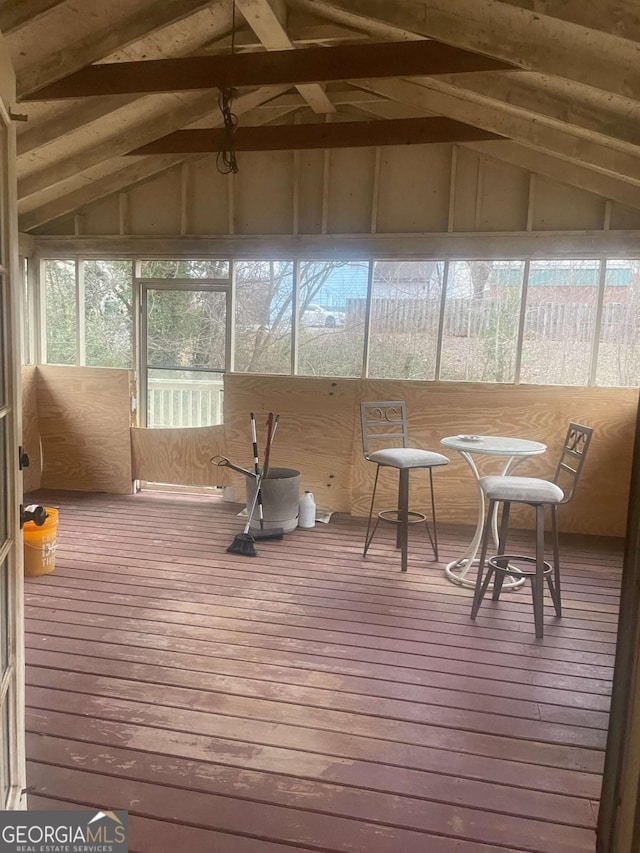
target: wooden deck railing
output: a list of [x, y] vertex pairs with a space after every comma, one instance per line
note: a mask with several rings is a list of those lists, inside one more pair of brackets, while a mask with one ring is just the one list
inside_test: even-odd
[[223, 420], [223, 381], [221, 376], [219, 381], [205, 380], [193, 380], [173, 381], [158, 379], [150, 379], [148, 385], [148, 402], [147, 423], [148, 427], [197, 427], [221, 424]]

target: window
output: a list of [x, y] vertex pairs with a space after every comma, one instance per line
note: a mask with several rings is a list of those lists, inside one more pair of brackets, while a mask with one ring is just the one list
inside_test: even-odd
[[514, 382], [515, 361], [524, 264], [520, 262], [480, 261], [458, 261], [450, 263], [446, 287], [440, 379], [480, 382]]
[[[368, 375], [372, 377], [424, 380], [434, 380], [436, 373], [436, 362], [445, 266], [443, 262], [384, 261], [373, 263], [370, 341]], [[364, 319], [366, 308], [366, 295], [357, 301], [357, 313]]]
[[239, 372], [283, 374], [291, 374], [293, 281], [293, 262], [255, 261], [241, 261], [235, 264], [236, 287], [235, 324], [235, 354], [234, 369]]
[[640, 386], [640, 260], [609, 260], [606, 266], [596, 380], [598, 385], [621, 386]]
[[109, 367], [129, 368], [133, 366], [133, 307], [132, 262], [127, 260], [44, 260], [46, 335], [46, 362], [53, 364], [74, 364]]
[[79, 360], [78, 339], [76, 265], [74, 260], [49, 260], [44, 263], [46, 314], [46, 360], [53, 364], [77, 364]]
[[367, 296], [368, 278], [368, 262], [320, 262], [302, 261], [299, 265], [298, 279], [299, 299], [298, 350], [298, 374], [310, 376], [327, 376], [360, 377], [362, 373], [364, 346], [365, 317], [354, 307]]
[[83, 262], [84, 305], [85, 327], [85, 364], [95, 366], [130, 368], [133, 364], [132, 340], [133, 316], [132, 265], [130, 261], [113, 261], [98, 260]]
[[21, 256], [20, 263], [22, 278], [22, 318], [21, 341], [21, 356], [22, 364], [29, 364], [33, 363], [33, 351], [32, 330], [33, 326], [31, 309], [32, 301], [32, 297], [30, 285], [30, 267], [31, 261]]
[[589, 385], [601, 264], [597, 261], [565, 260], [550, 260], [532, 261], [529, 272], [522, 351], [521, 382], [539, 384]]
[[[232, 365], [234, 371], [261, 374], [377, 378], [508, 383], [628, 386], [640, 385], [640, 259], [567, 259], [377, 260], [373, 261], [309, 260], [140, 259], [136, 263], [140, 276], [133, 278], [133, 260], [64, 258], [43, 261], [47, 362], [133, 368], [134, 304], [144, 291], [149, 294], [147, 339], [149, 411], [159, 412], [157, 425], [218, 423], [221, 417], [221, 374]], [[179, 397], [178, 383], [190, 383], [192, 402], [176, 405], [180, 413], [169, 415], [167, 391]], [[227, 315], [233, 323], [233, 359], [227, 341]], [[195, 387], [204, 382], [208, 388], [198, 403]]]
[[145, 288], [144, 303], [146, 307], [147, 427], [199, 427], [222, 423], [222, 375], [226, 361], [226, 315], [227, 293], [223, 290], [202, 290], [164, 283], [150, 284]]

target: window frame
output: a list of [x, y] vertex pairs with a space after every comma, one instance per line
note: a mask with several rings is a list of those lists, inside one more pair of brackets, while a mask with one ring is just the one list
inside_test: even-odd
[[[298, 369], [300, 282], [300, 264], [310, 262], [340, 260], [367, 263], [368, 267], [361, 379], [369, 378], [369, 366], [371, 358], [371, 306], [374, 264], [378, 261], [402, 262], [441, 261], [443, 265], [443, 280], [436, 350], [434, 380], [418, 380], [426, 382], [461, 382], [465, 380], [441, 380], [445, 312], [447, 292], [452, 267], [458, 261], [520, 261], [524, 264], [513, 379], [503, 385], [525, 385], [536, 384], [522, 381], [522, 357], [530, 274], [533, 261], [591, 261], [599, 265], [593, 337], [590, 343], [590, 361], [588, 371], [588, 384], [575, 387], [634, 387], [626, 385], [597, 385], [598, 359], [601, 355], [601, 336], [608, 265], [610, 261], [640, 262], [640, 252], [593, 253], [544, 251], [539, 249], [533, 254], [515, 256], [507, 251], [498, 258], [494, 252], [469, 256], [462, 252], [417, 255], [368, 253], [368, 257], [340, 257], [338, 250], [333, 257], [324, 252], [320, 254], [302, 249], [296, 252], [282, 251], [277, 257], [264, 252], [264, 260], [276, 260], [283, 263], [293, 263], [293, 290], [291, 332], [291, 359], [290, 372], [277, 375], [299, 376]], [[251, 258], [262, 259], [262, 254], [249, 255], [240, 250], [232, 256], [216, 252], [185, 255], [184, 259], [223, 261], [229, 264], [229, 279], [152, 279], [139, 276], [139, 264], [144, 260], [166, 260], [167, 256], [149, 252], [134, 256], [125, 252], [92, 254], [67, 252], [40, 254], [38, 258], [34, 305], [33, 354], [36, 362], [47, 363], [46, 342], [46, 315], [44, 263], [53, 259], [76, 262], [76, 300], [78, 306], [82, 293], [82, 265], [85, 260], [129, 260], [132, 264], [133, 299], [134, 303], [133, 364], [142, 379], [141, 361], [142, 343], [140, 329], [142, 286], [151, 284], [175, 287], [180, 283], [189, 289], [214, 287], [226, 289], [228, 294], [227, 311], [226, 372], [234, 372], [235, 362], [235, 293], [236, 265]], [[83, 322], [78, 322], [78, 365], [82, 366], [85, 360], [86, 331]], [[393, 381], [416, 381], [399, 379]]]

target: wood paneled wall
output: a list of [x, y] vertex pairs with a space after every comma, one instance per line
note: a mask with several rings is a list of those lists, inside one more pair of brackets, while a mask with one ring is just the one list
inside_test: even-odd
[[131, 371], [103, 368], [40, 365], [37, 369], [37, 397], [39, 428], [42, 448], [42, 487], [125, 494], [131, 492], [132, 480], [130, 428]]
[[180, 429], [153, 429], [133, 428], [131, 432], [133, 479], [152, 482], [204, 486], [225, 486], [229, 484], [229, 469], [217, 467], [210, 462], [212, 456], [226, 454], [225, 430], [224, 426], [211, 426], [211, 427]]
[[[363, 400], [406, 400], [412, 445], [441, 450], [440, 438], [461, 433], [495, 434], [526, 437], [547, 443], [548, 453], [522, 463], [521, 474], [551, 476], [570, 419], [594, 427], [595, 433], [577, 496], [560, 512], [560, 526], [563, 531], [622, 536], [625, 530], [635, 418], [638, 405], [638, 389], [582, 388], [261, 376], [234, 373], [225, 377], [225, 427], [175, 430], [129, 430], [129, 372], [109, 369], [42, 366], [37, 369], [37, 413], [42, 444], [42, 487], [128, 493], [133, 479], [189, 485], [233, 485], [237, 500], [243, 499], [245, 479], [210, 464], [210, 456], [221, 453], [243, 467], [253, 468], [249, 412], [257, 413], [260, 449], [263, 453], [268, 410], [281, 415], [272, 451], [272, 465], [296, 468], [301, 472], [301, 488], [313, 490], [318, 507], [361, 515], [367, 514], [375, 468], [362, 457], [359, 404]], [[465, 461], [455, 452], [448, 452], [451, 464], [434, 472], [440, 520], [472, 524], [477, 512], [476, 487]], [[428, 478], [425, 471], [413, 474], [411, 501], [416, 508], [428, 506]], [[25, 419], [30, 435], [35, 435], [34, 375], [26, 369]], [[394, 506], [396, 479], [390, 470], [381, 476], [380, 505]], [[532, 526], [532, 516], [524, 510], [513, 517], [517, 524]], [[496, 460], [477, 458], [483, 473], [496, 470]]]
[[22, 394], [22, 446], [29, 457], [30, 463], [28, 468], [23, 469], [23, 489], [25, 493], [40, 488], [41, 483], [42, 461], [38, 415], [37, 386], [37, 367], [33, 365], [24, 365], [21, 370]]
[[499, 158], [500, 143], [407, 145], [331, 150], [241, 152], [240, 169], [232, 181], [217, 172], [215, 155], [180, 165], [128, 190], [120, 198], [115, 194], [83, 207], [82, 217], [67, 215], [35, 229], [36, 235], [134, 235], [138, 236], [190, 234], [210, 237], [262, 235], [301, 235], [414, 234], [525, 231], [529, 226], [536, 232], [640, 228], [640, 211], [617, 201], [609, 202], [595, 189], [593, 193], [538, 174], [534, 182], [528, 169]]
[[[350, 512], [352, 505], [351, 482], [354, 436], [354, 419], [359, 383], [353, 380], [255, 376], [232, 374], [225, 377], [225, 419], [227, 454], [232, 461], [244, 467], [253, 467], [253, 461], [249, 414], [254, 411], [257, 420], [259, 453], [263, 453], [268, 410], [280, 413], [280, 419], [272, 447], [271, 465], [294, 468], [301, 472], [301, 490], [313, 490], [317, 506], [336, 511]], [[234, 488], [244, 489], [240, 475], [233, 475]]]
[[[365, 400], [406, 400], [412, 445], [441, 450], [440, 438], [461, 433], [495, 434], [530, 438], [548, 444], [548, 453], [522, 463], [522, 475], [552, 476], [569, 420], [574, 420], [596, 428], [577, 497], [560, 512], [561, 530], [623, 537], [625, 529], [635, 417], [638, 404], [637, 389], [580, 388], [548, 386], [511, 386], [458, 383], [436, 383], [253, 376], [232, 374], [225, 380], [225, 416], [228, 456], [241, 465], [250, 464], [249, 411], [254, 411], [264, 418], [268, 409], [280, 413], [280, 424], [273, 450], [273, 464], [298, 468], [302, 474], [302, 489], [312, 489], [320, 508], [366, 515], [376, 466], [364, 461], [361, 448], [359, 403]], [[447, 522], [472, 523], [477, 513], [477, 493], [467, 464], [456, 452], [448, 452], [450, 465], [435, 472], [439, 518]], [[428, 474], [416, 471], [413, 477], [411, 501], [417, 507], [428, 505]], [[390, 470], [381, 475], [380, 506], [396, 504], [396, 479]], [[516, 524], [532, 526], [532, 519], [526, 511], [513, 516]], [[478, 458], [482, 472], [495, 471], [496, 460]]]

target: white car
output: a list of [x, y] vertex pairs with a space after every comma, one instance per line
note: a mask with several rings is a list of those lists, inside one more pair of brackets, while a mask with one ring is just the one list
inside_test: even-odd
[[333, 328], [344, 325], [345, 319], [345, 312], [339, 311], [333, 311], [316, 304], [310, 304], [306, 310], [302, 313], [302, 323], [306, 325], [327, 328]]

